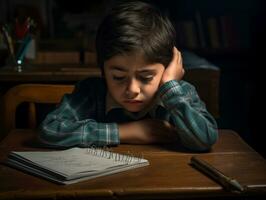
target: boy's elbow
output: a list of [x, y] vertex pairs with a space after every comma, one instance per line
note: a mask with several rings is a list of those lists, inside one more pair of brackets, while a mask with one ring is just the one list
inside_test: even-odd
[[38, 139], [41, 144], [48, 145], [48, 144], [50, 145], [55, 143], [55, 141], [53, 141], [51, 136], [52, 135], [50, 130], [49, 132], [49, 128], [48, 130], [47, 127], [42, 124], [39, 126], [38, 135]]
[[211, 128], [207, 130], [208, 134], [207, 132], [207, 137], [202, 138], [200, 142], [199, 141], [199, 145], [196, 145], [196, 150], [201, 151], [210, 151], [213, 145], [217, 142], [218, 138], [218, 132], [217, 128]]
[[217, 142], [218, 138], [218, 129], [217, 128], [213, 128], [209, 131], [210, 133], [209, 134], [209, 138], [208, 142], [210, 145], [211, 146], [212, 146]]
[[207, 134], [204, 130], [205, 133], [200, 135], [204, 135], [204, 137], [197, 137], [197, 139], [193, 137], [189, 140], [185, 141], [182, 141], [183, 145], [189, 149], [190, 150], [198, 152], [206, 152], [210, 151], [213, 145], [217, 142], [218, 138], [218, 131], [216, 128], [212, 128], [207, 130]]
[[58, 137], [61, 135], [56, 132], [56, 131], [51, 129], [51, 128], [44, 124], [42, 124], [39, 126], [38, 135], [38, 139], [41, 144], [45, 146], [54, 147], [59, 147], [66, 146], [61, 144], [59, 143], [62, 143], [62, 138]]

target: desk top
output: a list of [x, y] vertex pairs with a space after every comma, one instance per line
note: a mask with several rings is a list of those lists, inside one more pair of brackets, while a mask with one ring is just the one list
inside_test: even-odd
[[210, 152], [196, 155], [212, 164], [227, 175], [237, 179], [242, 184], [248, 187], [247, 192], [242, 194], [229, 192], [225, 190], [218, 184], [189, 165], [190, 159], [195, 153], [188, 152], [181, 148], [177, 148], [172, 146], [156, 145], [120, 145], [117, 147], [113, 147], [113, 151], [122, 153], [130, 151], [136, 154], [141, 154], [151, 162], [149, 166], [144, 167], [116, 174], [89, 180], [66, 186], [59, 185], [5, 166], [3, 162], [6, 158], [9, 152], [15, 150], [40, 150], [35, 140], [37, 132], [32, 130], [14, 130], [0, 143], [0, 158], [1, 162], [0, 169], [0, 199], [20, 197], [23, 198], [50, 198], [59, 199], [64, 197], [85, 198], [101, 198], [120, 199], [124, 198], [128, 199], [137, 198], [163, 198], [161, 199], [186, 197], [190, 198], [201, 197], [212, 197], [217, 196], [228, 197], [232, 197], [241, 195], [246, 196], [266, 196], [266, 161], [256, 152], [243, 141], [235, 132], [228, 130], [219, 130], [220, 137], [218, 141]]
[[100, 76], [101, 72], [99, 68], [91, 65], [67, 64], [34, 64], [36, 65], [31, 65], [23, 67], [21, 72], [16, 71], [16, 69], [12, 67], [6, 67], [0, 68], [0, 82], [8, 82], [12, 81], [19, 82], [54, 82], [52, 81], [61, 82], [72, 81], [76, 82], [90, 76]]

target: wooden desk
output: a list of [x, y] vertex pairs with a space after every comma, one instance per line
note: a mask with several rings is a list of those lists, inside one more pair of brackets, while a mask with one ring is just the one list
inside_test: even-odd
[[[148, 166], [112, 175], [89, 180], [75, 184], [66, 186], [59, 185], [8, 167], [2, 164], [0, 166], [0, 199], [23, 199], [27, 198], [34, 199], [64, 199], [62, 198], [75, 199], [158, 199], [205, 198], [213, 199], [219, 197], [220, 199], [236, 197], [254, 198], [264, 198], [266, 195], [266, 163], [264, 159], [247, 145], [235, 132], [228, 130], [220, 130], [220, 139], [214, 146], [211, 152], [197, 155], [211, 163], [226, 174], [235, 178], [241, 183], [249, 188], [247, 192], [242, 194], [226, 191], [218, 184], [196, 170], [188, 164], [191, 156], [195, 154], [171, 147], [151, 145], [121, 145], [112, 149], [121, 153], [129, 151], [136, 153], [134, 154], [142, 153], [144, 157], [150, 161], [150, 165]], [[36, 131], [28, 130], [14, 130], [0, 143], [0, 159], [2, 163], [10, 151], [15, 150], [41, 150], [36, 145], [35, 141]]]
[[21, 82], [25, 83], [25, 82], [29, 83], [36, 82], [40, 83], [41, 82], [76, 82], [90, 76], [100, 76], [101, 74], [100, 69], [94, 66], [89, 65], [67, 64], [52, 64], [54, 65], [48, 64], [37, 64], [33, 65], [29, 65], [24, 68], [23, 67], [21, 72], [16, 71], [13, 67], [6, 67], [0, 68], [0, 82]]

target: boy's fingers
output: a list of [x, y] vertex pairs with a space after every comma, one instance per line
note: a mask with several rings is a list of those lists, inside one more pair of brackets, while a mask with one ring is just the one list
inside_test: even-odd
[[184, 71], [182, 63], [182, 59], [180, 51], [175, 47], [173, 47], [173, 54], [172, 59], [168, 66], [165, 70], [164, 73], [164, 77], [163, 75], [161, 83], [163, 83], [162, 84], [170, 80], [181, 80], [184, 74]]
[[173, 47], [173, 56], [171, 61], [169, 65], [175, 65], [179, 60], [178, 61], [179, 58], [178, 51], [176, 47]]
[[176, 65], [174, 66], [178, 68], [176, 68], [179, 72], [177, 74], [177, 80], [180, 80], [184, 75], [185, 71], [182, 64], [182, 58], [180, 50], [179, 52], [178, 50], [175, 46], [173, 49], [173, 57], [172, 61], [173, 63], [171, 64]]
[[180, 51], [178, 51], [176, 47], [173, 47], [173, 56], [171, 61], [169, 65], [169, 66], [174, 65], [176, 66], [176, 64], [181, 64], [182, 66], [182, 57]]
[[176, 49], [178, 48], [174, 47], [174, 50], [176, 54], [177, 58], [177, 62], [178, 64], [182, 64], [182, 59], [181, 52]]

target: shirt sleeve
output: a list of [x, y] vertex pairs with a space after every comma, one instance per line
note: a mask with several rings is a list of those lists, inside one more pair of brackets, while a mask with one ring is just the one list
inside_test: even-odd
[[158, 93], [159, 97], [170, 114], [171, 121], [177, 130], [178, 136], [182, 144], [186, 147], [192, 150], [203, 151], [208, 150], [216, 142], [218, 138], [218, 134], [217, 125], [215, 120], [207, 110], [204, 103], [200, 99], [194, 87], [190, 84], [184, 81], [177, 81], [173, 80], [166, 83], [160, 87]]
[[[93, 119], [86, 119], [80, 120], [78, 110], [83, 110], [86, 109], [82, 107], [83, 102], [79, 102], [77, 106], [73, 106], [71, 102], [71, 95], [65, 95], [62, 101], [59, 106], [53, 111], [46, 116], [45, 120], [41, 123], [40, 128], [39, 138], [41, 142], [48, 146], [61, 147], [81, 146], [82, 147], [94, 145], [96, 146], [115, 145], [119, 144], [119, 138], [118, 127], [116, 123], [100, 123]], [[84, 102], [88, 99], [84, 98]]]

